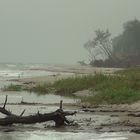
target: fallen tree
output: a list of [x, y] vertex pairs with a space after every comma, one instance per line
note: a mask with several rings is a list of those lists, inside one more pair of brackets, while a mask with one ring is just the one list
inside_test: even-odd
[[70, 121], [67, 120], [66, 116], [68, 116], [76, 114], [76, 112], [73, 112], [63, 111], [62, 106], [62, 101], [60, 101], [60, 105], [59, 109], [51, 113], [48, 113], [42, 114], [38, 112], [34, 115], [23, 116], [23, 115], [25, 111], [24, 109], [23, 112], [19, 115], [14, 114], [7, 110], [6, 110], [5, 106], [6, 108], [7, 100], [8, 96], [6, 96], [5, 102], [3, 107], [0, 107], [0, 111], [1, 113], [6, 115], [6, 117], [5, 118], [1, 118], [0, 121], [0, 125], [4, 125], [4, 126], [8, 125], [17, 124], [29, 124], [40, 123], [49, 121], [53, 121], [55, 122], [55, 126], [61, 126], [66, 124], [70, 124]]

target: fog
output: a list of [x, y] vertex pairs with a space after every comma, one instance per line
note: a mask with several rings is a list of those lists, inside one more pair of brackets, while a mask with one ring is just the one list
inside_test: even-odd
[[129, 20], [133, 20], [135, 18], [140, 19], [140, 0], [0, 0], [0, 62], [31, 62], [57, 64], [73, 64], [80, 60], [87, 60], [87, 53], [83, 46], [86, 41], [94, 37], [94, 31], [99, 28], [104, 29], [108, 28], [112, 34], [114, 36], [121, 33], [123, 23]]

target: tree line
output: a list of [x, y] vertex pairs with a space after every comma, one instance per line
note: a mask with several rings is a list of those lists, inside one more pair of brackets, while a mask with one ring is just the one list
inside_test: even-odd
[[104, 30], [99, 29], [95, 31], [95, 36], [92, 40], [88, 40], [85, 44], [84, 47], [87, 51], [88, 52], [89, 64], [93, 66], [106, 67], [124, 67], [135, 66], [140, 65], [140, 61], [139, 63], [140, 57], [140, 21], [137, 19], [134, 20], [124, 23], [123, 28], [123, 32], [119, 35], [113, 38], [112, 38], [111, 34], [108, 29], [104, 31]]

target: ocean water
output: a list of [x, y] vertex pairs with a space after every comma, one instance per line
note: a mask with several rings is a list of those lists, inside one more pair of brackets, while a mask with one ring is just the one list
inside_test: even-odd
[[[7, 79], [14, 78], [21, 78], [30, 77], [39, 76], [50, 75], [54, 74], [54, 72], [44, 71], [46, 70], [42, 71], [44, 70], [39, 70], [39, 68], [43, 68], [43, 67], [47, 68], [47, 64], [28, 64], [14, 63], [10, 64], [12, 63], [0, 63], [0, 78], [9, 78]], [[31, 69], [36, 69], [34, 68], [38, 68], [38, 70], [33, 70]]]
[[[55, 72], [47, 71], [44, 69], [42, 68], [47, 68], [51, 66], [47, 64], [40, 64], [30, 63], [26, 64], [18, 63], [0, 63], [0, 88], [1, 88], [5, 85], [11, 84], [11, 81], [9, 81], [13, 79], [28, 78], [33, 77], [44, 76], [60, 74], [61, 73]], [[52, 65], [51, 68], [56, 67]], [[13, 81], [12, 83], [14, 83]]]

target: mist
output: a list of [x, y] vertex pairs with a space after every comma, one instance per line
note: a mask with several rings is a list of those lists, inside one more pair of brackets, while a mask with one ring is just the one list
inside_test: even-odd
[[99, 28], [104, 29], [108, 28], [114, 37], [122, 32], [122, 24], [127, 21], [135, 18], [140, 19], [140, 7], [139, 9], [140, 1], [138, 0], [74, 0], [11, 0], [0, 0], [0, 62], [23, 62], [25, 63], [29, 62], [59, 64], [75, 64], [78, 60], [87, 60], [87, 53], [83, 47], [84, 43], [88, 40], [94, 36], [94, 31]]

